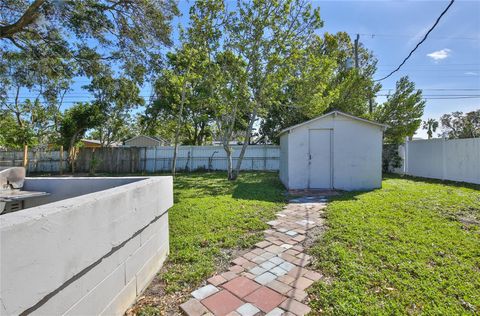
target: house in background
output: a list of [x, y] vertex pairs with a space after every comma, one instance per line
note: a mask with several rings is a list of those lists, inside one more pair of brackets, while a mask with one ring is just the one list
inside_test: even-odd
[[99, 148], [103, 146], [99, 140], [87, 139], [82, 139], [80, 142], [82, 143], [82, 147], [85, 148]]
[[159, 137], [142, 135], [139, 135], [127, 140], [124, 142], [124, 146], [129, 147], [151, 147], [166, 146], [170, 144], [165, 140]]
[[104, 147], [117, 147], [121, 146], [121, 143], [115, 142], [113, 142], [107, 146], [102, 146], [102, 142], [100, 140], [88, 139], [82, 139], [80, 142], [82, 143], [82, 147], [84, 148], [88, 148], [92, 149]]
[[386, 125], [374, 122], [337, 111], [329, 113], [286, 129], [280, 132], [280, 179], [288, 189], [324, 189], [357, 190], [367, 190], [381, 187], [382, 173], [382, 156], [383, 134]]

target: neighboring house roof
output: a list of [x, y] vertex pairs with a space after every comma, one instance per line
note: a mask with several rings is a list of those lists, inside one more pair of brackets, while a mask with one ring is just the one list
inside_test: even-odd
[[[81, 139], [81, 142], [94, 144], [97, 145], [102, 146], [102, 142], [100, 140], [88, 139]], [[116, 147], [121, 145], [121, 143], [117, 142], [113, 142], [108, 146], [111, 147]]]
[[315, 121], [326, 117], [332, 115], [341, 115], [349, 118], [367, 123], [378, 126], [383, 127], [384, 129], [388, 127], [388, 125], [372, 121], [358, 117], [339, 111], [335, 110], [320, 116], [304, 122], [292, 126], [287, 128], [280, 131], [278, 135], [281, 135], [291, 130], [301, 126], [309, 124]]
[[81, 139], [82, 142], [87, 142], [95, 144], [101, 145], [101, 141], [97, 140], [89, 139]]
[[167, 142], [163, 139], [159, 137], [155, 136], [139, 135], [133, 137], [132, 138], [125, 141], [125, 143], [129, 142], [138, 138], [144, 137], [145, 138], [151, 139], [151, 140], [163, 143], [165, 143]]

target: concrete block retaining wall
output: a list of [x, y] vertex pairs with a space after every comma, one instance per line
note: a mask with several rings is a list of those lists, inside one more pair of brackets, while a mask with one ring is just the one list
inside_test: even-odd
[[[172, 177], [129, 177], [119, 178], [27, 178], [24, 189], [49, 191], [52, 195], [40, 205], [1, 216], [0, 221], [0, 315], [24, 314], [53, 315], [65, 314], [72, 315], [121, 315], [135, 300], [138, 294], [142, 292], [160, 268], [169, 252], [168, 231], [168, 210], [173, 204]], [[73, 191], [82, 195], [71, 197]]]

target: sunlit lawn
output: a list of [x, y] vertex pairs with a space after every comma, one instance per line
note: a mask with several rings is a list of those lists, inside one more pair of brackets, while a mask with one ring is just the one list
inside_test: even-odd
[[194, 286], [213, 274], [218, 264], [223, 261], [229, 260], [231, 251], [235, 249], [249, 248], [263, 238], [263, 230], [268, 227], [265, 222], [275, 217], [275, 213], [283, 207], [285, 198], [283, 194], [284, 189], [276, 173], [261, 172], [263, 173], [242, 173], [236, 182], [228, 181], [225, 173], [208, 173], [181, 175], [174, 180], [174, 193], [175, 199], [173, 208], [169, 212], [170, 236], [170, 252], [167, 272], [160, 276], [166, 283], [167, 291], [179, 290], [187, 286]]
[[329, 227], [322, 239], [317, 242], [311, 252], [317, 258], [316, 267], [332, 278], [329, 282], [318, 282], [310, 291], [314, 313], [341, 315], [399, 315], [410, 314], [443, 315], [480, 314], [480, 187], [416, 179], [405, 179], [391, 176], [384, 180], [382, 189], [366, 193], [349, 193], [330, 203], [327, 209], [327, 222]]

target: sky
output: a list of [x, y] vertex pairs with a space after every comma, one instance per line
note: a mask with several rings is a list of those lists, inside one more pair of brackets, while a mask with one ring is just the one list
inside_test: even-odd
[[[457, 0], [427, 39], [404, 65], [401, 70], [382, 82], [382, 89], [377, 97], [377, 102], [381, 103], [385, 101], [385, 95], [394, 91], [396, 81], [406, 74], [416, 84], [416, 88], [422, 89], [426, 104], [423, 120], [430, 118], [438, 119], [442, 114], [458, 111], [467, 112], [480, 108], [480, 0], [472, 1]], [[353, 39], [359, 33], [361, 43], [374, 54], [378, 61], [378, 70], [374, 79], [380, 79], [397, 67], [421, 39], [443, 10], [447, 7], [449, 0], [420, 1], [312, 1], [312, 5], [319, 8], [325, 26], [319, 30], [319, 34], [326, 32], [333, 33], [344, 31], [350, 34]], [[81, 87], [89, 83], [86, 78], [79, 78], [65, 98], [65, 108], [75, 101], [86, 101], [91, 98]], [[188, 22], [188, 10], [193, 1], [181, 0], [178, 4], [182, 16], [175, 18], [172, 23], [175, 30], [179, 24], [186, 28]], [[147, 98], [150, 94], [150, 87], [143, 87], [141, 94]], [[426, 131], [419, 128], [416, 137], [427, 138]], [[174, 41], [178, 43], [178, 30], [172, 34]], [[227, 6], [234, 7], [236, 1], [227, 0]]]
[[[455, 111], [468, 112], [480, 108], [480, 1], [466, 1], [456, 0], [427, 39], [415, 52], [401, 69], [386, 80], [381, 81], [382, 87], [376, 102], [383, 103], [386, 99], [385, 95], [394, 91], [397, 80], [406, 75], [416, 84], [416, 88], [422, 89], [426, 104], [422, 121], [430, 118], [439, 119], [441, 115]], [[325, 32], [334, 33], [345, 30], [353, 38], [360, 33], [360, 42], [378, 58], [378, 69], [375, 79], [380, 79], [395, 69], [422, 38], [448, 4], [450, 0], [414, 1], [386, 1], [382, 0], [372, 1], [337, 1], [311, 1], [313, 7], [320, 7], [320, 14], [325, 26], [319, 30], [319, 35]], [[184, 15], [173, 21], [174, 25], [186, 26], [188, 22], [188, 10], [192, 2], [184, 0], [179, 2], [179, 9]], [[415, 137], [427, 138], [426, 130], [418, 128]], [[234, 7], [236, 1], [227, 1], [227, 6]], [[441, 133], [440, 128], [435, 135]]]
[[[422, 89], [426, 99], [426, 104], [423, 120], [430, 118], [438, 119], [442, 114], [458, 111], [467, 112], [480, 108], [480, 1], [461, 1], [457, 0], [426, 40], [416, 51], [401, 70], [382, 82], [382, 95], [394, 90], [396, 81], [402, 76], [407, 75], [416, 84], [416, 88]], [[360, 40], [365, 47], [372, 50], [378, 61], [378, 69], [375, 80], [385, 76], [398, 66], [424, 35], [448, 4], [447, 0], [436, 1], [314, 1], [314, 5], [319, 6], [324, 23], [322, 31], [331, 32], [346, 31], [353, 37], [360, 33]], [[416, 136], [426, 138], [426, 130], [419, 129]], [[386, 98], [378, 95], [377, 102], [383, 102]]]

